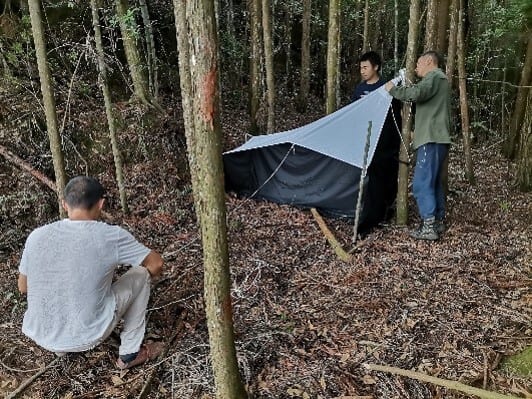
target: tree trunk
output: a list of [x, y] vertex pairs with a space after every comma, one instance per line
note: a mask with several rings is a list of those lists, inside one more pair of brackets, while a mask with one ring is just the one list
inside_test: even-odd
[[532, 82], [532, 34], [530, 34], [527, 39], [528, 41], [523, 68], [521, 74], [520, 81], [513, 112], [508, 133], [504, 146], [504, 154], [511, 159], [515, 158], [517, 149], [519, 145], [519, 135], [525, 114], [527, 97], [530, 90], [530, 88], [522, 86], [530, 86]]
[[466, 179], [473, 185], [475, 181], [471, 151], [471, 144], [468, 107], [467, 98], [466, 81], [465, 58], [464, 13], [464, 0], [459, 0], [459, 11], [457, 39], [457, 57], [459, 80], [460, 106], [461, 116], [461, 124], [462, 128], [465, 165]]
[[454, 79], [453, 79], [455, 71], [455, 66], [457, 43], [458, 19], [458, 0], [451, 0], [450, 6], [449, 8], [450, 22], [448, 48], [447, 55], [448, 55], [446, 68], [446, 72], [447, 78], [452, 88]]
[[94, 32], [99, 74], [99, 79], [104, 99], [105, 108], [113, 154], [117, 182], [119, 190], [120, 200], [122, 209], [125, 214], [129, 212], [128, 207], [123, 174], [122, 159], [118, 143], [116, 132], [116, 127], [115, 120], [113, 116], [111, 96], [107, 78], [104, 49], [103, 47], [101, 31], [99, 19], [99, 4], [98, 0], [91, 0], [92, 20]]
[[[180, 55], [179, 60], [182, 95], [190, 98], [183, 111], [189, 114], [185, 119], [185, 128], [189, 157], [192, 161], [190, 171], [196, 176], [193, 180], [194, 201], [200, 223], [203, 249], [204, 273], [204, 296], [212, 364], [218, 399], [230, 398], [239, 399], [247, 396], [239, 375], [233, 332], [228, 249], [227, 242], [225, 196], [223, 184], [223, 172], [221, 134], [219, 115], [219, 105], [216, 26], [213, 1], [202, 0], [174, 0], [178, 35]], [[181, 50], [188, 48], [189, 58], [185, 58]]]
[[438, 20], [437, 12], [438, 12], [438, 0], [428, 0], [427, 9], [426, 23], [425, 28], [425, 38], [424, 51], [435, 50], [438, 30], [437, 26]]
[[146, 51], [146, 61], [148, 72], [149, 91], [152, 97], [156, 99], [158, 96], [158, 71], [153, 28], [146, 0], [139, 0], [139, 6], [141, 13], [145, 31]]
[[[400, 159], [398, 182], [397, 205], [396, 218], [397, 216], [397, 224], [402, 225], [406, 225], [408, 221], [408, 189], [409, 163], [408, 150], [410, 147], [412, 124], [411, 105], [405, 104], [403, 108], [403, 121], [402, 132], [403, 144], [400, 149], [399, 161]], [[414, 71], [417, 58], [417, 43], [419, 32], [420, 4], [420, 0], [411, 0], [409, 14], [409, 27], [406, 60], [406, 76], [408, 80], [414, 81]]]
[[59, 134], [54, 94], [52, 84], [52, 79], [47, 59], [46, 45], [44, 39], [45, 35], [42, 20], [41, 4], [40, 0], [29, 0], [28, 2], [30, 17], [35, 48], [42, 93], [50, 148], [52, 155], [56, 184], [57, 193], [59, 200], [58, 205], [60, 217], [67, 217], [62, 205], [63, 196], [66, 183], [66, 176], [60, 134]]
[[250, 134], [259, 134], [258, 113], [260, 102], [260, 66], [261, 50], [260, 19], [260, 0], [248, 0], [248, 4], [250, 17], [250, 31], [251, 41], [250, 45], [251, 49], [250, 54]]
[[399, 24], [399, 13], [398, 0], [394, 0], [394, 72], [397, 72], [399, 69], [399, 58], [398, 46]]
[[440, 0], [438, 3], [438, 13], [437, 26], [438, 28], [435, 49], [442, 55], [447, 47], [447, 33], [449, 18], [449, 0]]
[[527, 192], [532, 191], [532, 90], [528, 89], [528, 97], [526, 103], [526, 108], [524, 114], [525, 115], [524, 120], [521, 126], [520, 149], [517, 164], [517, 180], [520, 191]]
[[268, 108], [267, 121], [267, 132], [270, 133], [274, 132], [275, 112], [275, 83], [274, 74], [272, 37], [271, 4], [270, 0], [262, 0], [262, 17], [263, 33], [264, 51], [266, 76]]
[[326, 113], [329, 114], [337, 110], [336, 98], [337, 88], [338, 61], [339, 53], [338, 55], [339, 37], [339, 18], [340, 0], [329, 0], [329, 14], [327, 60], [327, 88], [326, 109]]
[[137, 45], [135, 37], [136, 31], [138, 28], [133, 17], [128, 14], [129, 10], [129, 5], [128, 0], [115, 0], [117, 14], [119, 22], [123, 45], [133, 84], [134, 92], [135, 96], [144, 104], [150, 105], [150, 101], [148, 93], [148, 86], [146, 78]]
[[364, 15], [364, 19], [363, 36], [363, 40], [362, 53], [368, 52], [369, 48], [369, 12], [370, 8], [369, 5], [369, 0], [365, 0]]
[[284, 2], [283, 4], [285, 11], [285, 28], [283, 44], [284, 49], [285, 53], [285, 68], [286, 86], [288, 90], [292, 90], [293, 85], [292, 84], [291, 74], [292, 62], [291, 52], [292, 46], [292, 24], [293, 26], [292, 17], [292, 8], [289, 2]]
[[303, 0], [302, 28], [301, 51], [301, 72], [300, 89], [298, 99], [298, 108], [299, 112], [305, 112], [307, 106], [310, 82], [310, 32], [311, 12], [312, 0]]

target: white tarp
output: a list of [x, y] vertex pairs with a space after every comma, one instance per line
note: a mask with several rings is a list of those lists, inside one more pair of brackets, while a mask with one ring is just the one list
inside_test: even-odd
[[380, 88], [372, 92], [361, 99], [342, 108], [337, 111], [307, 125], [288, 131], [267, 135], [255, 136], [241, 146], [226, 153], [227, 154], [282, 144], [294, 144], [320, 153], [362, 169], [363, 163], [364, 151], [369, 121], [372, 121], [372, 132], [370, 140], [370, 147], [368, 157], [368, 166], [371, 161], [392, 100], [392, 98], [382, 85]]

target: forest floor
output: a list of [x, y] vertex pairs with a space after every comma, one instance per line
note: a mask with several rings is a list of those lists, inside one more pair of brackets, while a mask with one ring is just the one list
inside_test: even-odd
[[[370, 363], [400, 367], [520, 397], [531, 397], [532, 381], [499, 369], [501, 359], [532, 344], [532, 329], [532, 204], [531, 195], [517, 192], [512, 184], [514, 167], [499, 155], [495, 142], [474, 149], [477, 185], [465, 183], [459, 144], [451, 152], [448, 230], [438, 242], [418, 242], [409, 237], [407, 228], [386, 224], [367, 234], [349, 264], [337, 259], [309, 211], [227, 195], [230, 259], [237, 354], [243, 380], [254, 398], [464, 398], [468, 396], [411, 379], [368, 370], [362, 365]], [[61, 357], [20, 395], [29, 398], [136, 398], [151, 375], [151, 389], [147, 398], [213, 398], [214, 386], [209, 360], [208, 338], [202, 296], [201, 244], [195, 223], [190, 185], [176, 165], [185, 161], [182, 136], [171, 146], [144, 162], [128, 163], [126, 171], [132, 215], [116, 217], [114, 221], [129, 229], [139, 240], [162, 253], [166, 261], [165, 275], [154, 283], [148, 315], [147, 339], [170, 342], [164, 358], [122, 373], [113, 365], [117, 350], [117, 335], [91, 351]], [[17, 268], [25, 236], [35, 227], [48, 221], [39, 204], [52, 196], [37, 180], [6, 163], [0, 169], [0, 194], [18, 192], [17, 213], [10, 214], [3, 203], [0, 273], [0, 371], [0, 396], [8, 394], [42, 367], [54, 361], [54, 355], [39, 348], [20, 332], [25, 300], [16, 291]], [[351, 244], [352, 226], [349, 221], [327, 219], [328, 226], [347, 249]], [[243, 128], [245, 117], [235, 116], [224, 121], [228, 149]], [[145, 132], [143, 146], [169, 135]], [[108, 188], [113, 186], [111, 172], [99, 176]], [[117, 199], [111, 200], [109, 214], [118, 215]], [[17, 217], [22, 212], [32, 220], [24, 225]], [[129, 132], [132, 143], [138, 143], [138, 132]], [[304, 122], [291, 118], [291, 128]], [[412, 215], [410, 228], [418, 221]], [[110, 189], [111, 197], [116, 198], [116, 190]]]

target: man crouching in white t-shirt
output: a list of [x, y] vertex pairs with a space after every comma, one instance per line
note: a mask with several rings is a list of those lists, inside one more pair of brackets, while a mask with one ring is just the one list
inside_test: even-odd
[[[123, 321], [117, 366], [122, 369], [131, 367], [157, 357], [162, 350], [162, 343], [142, 344], [145, 332], [145, 315], [149, 298], [151, 277], [157, 276], [162, 272], [163, 261], [160, 255], [141, 244], [125, 229], [98, 221], [104, 202], [104, 188], [95, 178], [79, 176], [72, 179], [65, 188], [63, 206], [67, 212], [68, 218], [38, 228], [31, 233], [27, 239], [19, 267], [18, 288], [23, 293], [27, 293], [28, 308], [25, 314], [22, 327], [22, 332], [42, 347], [57, 354], [86, 351], [96, 346], [106, 339], [121, 320]], [[113, 283], [114, 271], [118, 265], [132, 265], [130, 269]]]

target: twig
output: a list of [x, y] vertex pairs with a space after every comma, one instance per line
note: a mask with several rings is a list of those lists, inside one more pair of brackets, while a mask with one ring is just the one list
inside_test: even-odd
[[329, 229], [323, 219], [315, 208], [311, 208], [311, 211], [318, 224], [326, 238], [338, 257], [345, 262], [349, 262], [352, 258], [342, 247], [331, 231]]
[[[178, 322], [174, 332], [167, 342], [165, 347], [163, 351], [159, 356], [159, 358], [165, 358], [167, 355], [175, 339], [183, 332], [184, 326], [184, 320], [186, 316], [187, 312], [183, 311], [181, 314]], [[148, 395], [150, 391], [153, 378], [157, 371], [157, 367], [151, 368], [151, 370], [137, 398], [138, 399], [144, 399]]]
[[370, 370], [390, 373], [407, 377], [441, 386], [446, 388], [459, 391], [468, 394], [477, 396], [483, 399], [520, 399], [514, 396], [506, 395], [474, 387], [458, 382], [435, 377], [423, 373], [406, 370], [400, 368], [373, 364], [366, 364], [363, 366]]
[[54, 366], [60, 359], [61, 358], [57, 357], [47, 365], [43, 367], [37, 372], [21, 383], [18, 388], [9, 394], [6, 398], [7, 399], [11, 399], [16, 397], [21, 393], [29, 386], [40, 376], [45, 372]]
[[27, 373], [39, 371], [41, 368], [32, 369], [26, 370], [14, 368], [10, 367], [6, 365], [2, 362], [0, 360], [0, 365], [5, 369], [9, 371], [20, 373]]

